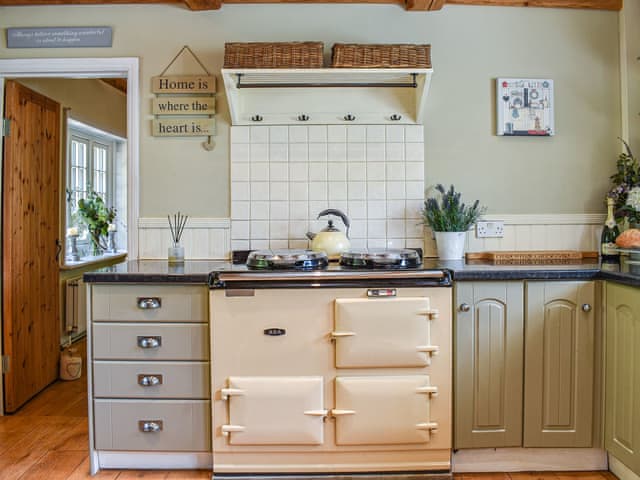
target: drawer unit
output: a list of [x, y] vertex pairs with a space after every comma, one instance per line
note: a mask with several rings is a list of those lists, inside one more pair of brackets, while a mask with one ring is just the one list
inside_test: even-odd
[[203, 399], [209, 398], [210, 386], [209, 362], [135, 362], [112, 361], [94, 361], [93, 389], [94, 397], [99, 398], [180, 398]]
[[206, 324], [150, 324], [128, 323], [95, 323], [93, 327], [93, 360], [207, 360], [209, 356], [208, 328]]
[[105, 400], [99, 399], [94, 401], [95, 444], [98, 450], [166, 451], [210, 451], [210, 401], [206, 400]]
[[94, 322], [128, 321], [141, 322], [207, 322], [208, 309], [206, 292], [203, 293], [203, 287], [190, 286], [102, 285], [93, 285], [92, 318]]
[[90, 434], [96, 456], [92, 455], [92, 473], [102, 466], [109, 468], [154, 468], [148, 457], [139, 452], [170, 452], [180, 464], [204, 467], [211, 464], [211, 400], [209, 352], [208, 287], [194, 285], [100, 284], [91, 286], [90, 359], [91, 411]]

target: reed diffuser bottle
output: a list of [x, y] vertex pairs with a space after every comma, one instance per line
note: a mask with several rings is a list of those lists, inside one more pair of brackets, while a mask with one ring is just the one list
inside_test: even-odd
[[187, 215], [183, 215], [179, 212], [172, 217], [169, 215], [167, 216], [172, 239], [172, 245], [168, 249], [168, 262], [171, 264], [184, 263], [184, 248], [180, 243], [180, 242], [188, 217]]

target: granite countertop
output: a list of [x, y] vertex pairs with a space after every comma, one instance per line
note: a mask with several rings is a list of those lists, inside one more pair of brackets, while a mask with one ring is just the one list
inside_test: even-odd
[[[640, 264], [629, 263], [627, 257], [623, 257], [621, 265], [612, 265], [593, 263], [542, 265], [514, 265], [470, 264], [461, 261], [441, 261], [437, 259], [425, 259], [421, 269], [450, 269], [454, 281], [473, 281], [540, 280], [589, 280], [598, 279], [609, 280], [633, 286], [640, 286]], [[246, 271], [245, 265], [234, 265], [226, 261], [190, 260], [178, 265], [171, 265], [165, 260], [132, 260], [83, 274], [85, 282], [106, 283], [178, 283], [207, 284], [210, 272], [237, 271]]]

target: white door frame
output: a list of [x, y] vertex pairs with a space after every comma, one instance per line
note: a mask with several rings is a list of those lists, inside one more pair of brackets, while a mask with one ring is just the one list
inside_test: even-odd
[[[127, 235], [128, 241], [127, 249], [130, 260], [138, 257], [139, 180], [139, 133], [140, 111], [139, 72], [139, 59], [134, 57], [121, 57], [119, 58], [56, 58], [0, 59], [0, 114], [4, 112], [3, 103], [6, 78], [37, 78], [41, 77], [76, 78], [90, 78], [127, 77], [127, 224], [128, 230]], [[3, 398], [3, 382], [0, 378], [0, 399]], [[3, 161], [3, 150], [0, 136], [0, 161]], [[2, 401], [0, 400], [0, 415], [4, 414]], [[2, 344], [0, 340], [0, 354], [2, 351]]]

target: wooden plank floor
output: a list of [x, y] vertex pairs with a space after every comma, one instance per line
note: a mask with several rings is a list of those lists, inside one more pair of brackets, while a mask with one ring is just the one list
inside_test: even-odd
[[[210, 471], [154, 471], [106, 470], [93, 477], [89, 475], [87, 408], [86, 367], [83, 363], [83, 377], [75, 381], [54, 383], [13, 415], [0, 417], [0, 480], [78, 480], [85, 479], [108, 480], [132, 480], [136, 479], [159, 480], [193, 480], [210, 479]], [[461, 480], [616, 480], [615, 476], [607, 472], [546, 473], [505, 473], [455, 474], [454, 479]]]

